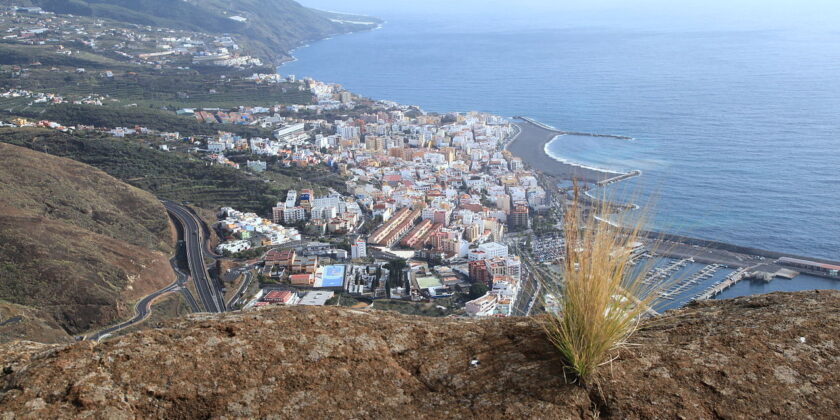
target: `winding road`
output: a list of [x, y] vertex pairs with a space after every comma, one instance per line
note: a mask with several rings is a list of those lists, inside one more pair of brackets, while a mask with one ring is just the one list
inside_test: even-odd
[[129, 320], [102, 330], [90, 335], [85, 338], [89, 340], [98, 341], [107, 337], [116, 332], [144, 321], [151, 315], [151, 305], [157, 298], [171, 292], [178, 291], [182, 294], [194, 313], [199, 311], [198, 305], [189, 290], [185, 287], [188, 276], [177, 268], [176, 257], [173, 257], [170, 262], [177, 277], [176, 281], [166, 287], [146, 296], [136, 303], [134, 308], [135, 316]]
[[[186, 255], [190, 272], [194, 280], [204, 308], [209, 312], [223, 312], [227, 309], [221, 292], [209, 275], [203, 259], [205, 255], [215, 257], [208, 249], [203, 239], [205, 234], [203, 226], [191, 212], [184, 207], [175, 203], [167, 201], [162, 201], [173, 220], [182, 227], [178, 246], [185, 246]], [[186, 285], [191, 275], [178, 269], [177, 255], [169, 261], [177, 277], [175, 282], [159, 290], [144, 297], [136, 303], [134, 308], [135, 316], [131, 319], [84, 337], [88, 340], [98, 341], [111, 335], [116, 332], [145, 321], [151, 314], [151, 306], [156, 299], [171, 292], [177, 292], [181, 293], [193, 313], [203, 311]]]

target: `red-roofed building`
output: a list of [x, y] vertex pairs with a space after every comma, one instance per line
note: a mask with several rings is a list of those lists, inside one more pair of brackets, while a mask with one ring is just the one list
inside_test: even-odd
[[292, 285], [301, 286], [313, 286], [315, 281], [314, 275], [310, 274], [294, 274], [289, 277], [290, 281]]
[[284, 291], [277, 290], [268, 292], [261, 300], [267, 302], [274, 304], [279, 304], [294, 305], [300, 300], [296, 293], [289, 291]]
[[266, 266], [278, 265], [289, 268], [294, 264], [296, 258], [296, 254], [295, 250], [291, 249], [277, 250], [279, 249], [272, 249], [266, 253], [265, 258], [265, 262]]

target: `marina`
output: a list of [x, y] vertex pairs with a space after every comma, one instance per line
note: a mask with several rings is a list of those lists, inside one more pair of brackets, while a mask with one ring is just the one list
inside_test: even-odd
[[695, 261], [691, 258], [687, 258], [675, 262], [663, 268], [652, 268], [645, 278], [642, 283], [646, 285], [653, 285], [660, 284], [673, 278], [675, 273], [686, 267], [690, 263]]
[[684, 281], [677, 284], [661, 293], [662, 298], [672, 300], [683, 291], [692, 286], [698, 283], [712, 278], [720, 269], [726, 267], [720, 264], [712, 264], [704, 267], [700, 271]]
[[706, 300], [711, 299], [742, 280], [748, 277], [750, 268], [741, 268], [732, 273], [723, 280], [713, 285], [693, 298], [692, 300]]

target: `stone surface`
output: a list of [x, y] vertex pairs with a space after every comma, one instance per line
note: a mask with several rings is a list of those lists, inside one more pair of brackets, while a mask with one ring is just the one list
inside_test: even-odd
[[645, 324], [627, 347], [586, 388], [566, 383], [560, 359], [544, 337], [539, 318], [474, 320], [409, 317], [386, 312], [307, 307], [275, 308], [218, 315], [195, 315], [100, 344], [85, 342], [60, 347], [17, 342], [0, 346], [0, 418], [583, 418], [827, 418], [840, 414], [840, 291], [768, 295], [699, 304], [669, 313]]

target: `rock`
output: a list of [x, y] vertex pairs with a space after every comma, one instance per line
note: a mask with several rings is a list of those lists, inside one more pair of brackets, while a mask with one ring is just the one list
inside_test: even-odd
[[204, 314], [165, 322], [162, 328], [142, 331], [96, 345], [89, 343], [49, 346], [17, 341], [0, 346], [0, 366], [7, 366], [0, 378], [0, 418], [387, 418], [588, 418], [595, 414], [607, 418], [822, 418], [840, 408], [840, 349], [834, 344], [840, 333], [840, 291], [765, 295], [705, 303], [672, 311], [643, 326], [615, 361], [601, 369], [588, 388], [566, 383], [560, 358], [545, 338], [538, 318], [515, 318], [475, 321], [412, 317], [370, 310], [364, 317], [342, 308], [288, 307], [213, 315]]

